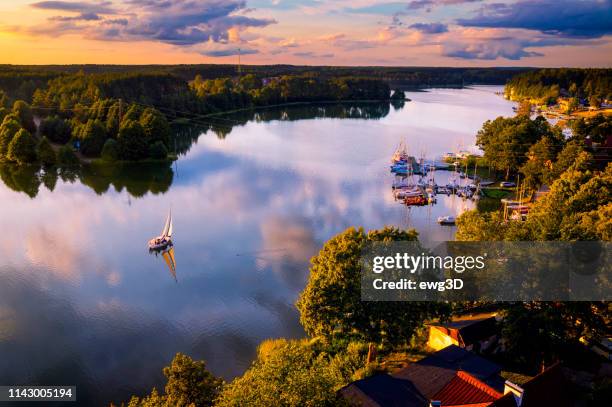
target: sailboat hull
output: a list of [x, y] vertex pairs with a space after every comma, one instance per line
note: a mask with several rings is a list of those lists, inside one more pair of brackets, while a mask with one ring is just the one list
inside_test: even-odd
[[148, 246], [150, 250], [158, 251], [159, 250], [163, 250], [171, 246], [172, 246], [172, 241], [169, 237], [165, 236], [161, 236], [156, 238], [152, 239], [148, 242]]

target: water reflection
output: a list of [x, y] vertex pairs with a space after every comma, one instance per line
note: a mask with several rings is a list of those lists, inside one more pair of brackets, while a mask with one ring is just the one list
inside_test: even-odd
[[89, 187], [99, 195], [106, 193], [112, 185], [116, 192], [120, 192], [124, 189], [133, 197], [142, 197], [148, 193], [157, 194], [167, 192], [173, 180], [174, 172], [170, 163], [111, 163], [90, 164], [77, 168], [66, 169], [50, 168], [42, 168], [38, 166], [19, 166], [12, 164], [0, 163], [0, 177], [6, 186], [15, 191], [24, 193], [34, 199], [38, 194], [42, 185], [51, 192], [55, 189], [58, 179], [66, 183], [73, 183], [77, 181]]
[[174, 251], [174, 247], [172, 245], [162, 250], [150, 250], [150, 252], [156, 256], [160, 255], [164, 261], [171, 275], [176, 282], [178, 282], [176, 271], [176, 263]]
[[[1, 166], [0, 196], [2, 204], [0, 254], [0, 359], [7, 368], [0, 368], [0, 383], [23, 384], [75, 383], [79, 388], [79, 399], [86, 405], [103, 405], [128, 399], [130, 394], [143, 393], [162, 382], [161, 369], [178, 351], [206, 360], [213, 373], [230, 379], [251, 365], [257, 344], [269, 337], [299, 337], [303, 335], [294, 303], [307, 278], [309, 259], [329, 237], [354, 224], [376, 229], [387, 224], [416, 227], [424, 240], [450, 240], [454, 229], [438, 227], [436, 217], [461, 211], [468, 203], [455, 196], [441, 198], [436, 205], [409, 209], [394, 200], [390, 187], [389, 157], [404, 136], [413, 155], [425, 148], [430, 156], [451, 150], [461, 137], [469, 148], [482, 121], [504, 114], [512, 114], [511, 104], [494, 95], [495, 88], [486, 90], [444, 90], [407, 95], [413, 100], [399, 110], [384, 108], [361, 109], [360, 118], [341, 120], [329, 116], [331, 110], [285, 108], [250, 120], [233, 116], [224, 117], [232, 129], [223, 140], [208, 126], [202, 135], [194, 126], [178, 128], [177, 150], [183, 152], [176, 166], [146, 168], [138, 165], [84, 169], [71, 173]], [[173, 238], [180, 266], [180, 279], [169, 278], [166, 259], [146, 254], [146, 242], [160, 232], [160, 216], [172, 208], [176, 234]], [[354, 115], [360, 109], [344, 107], [341, 114]], [[376, 120], [363, 120], [364, 114]]]

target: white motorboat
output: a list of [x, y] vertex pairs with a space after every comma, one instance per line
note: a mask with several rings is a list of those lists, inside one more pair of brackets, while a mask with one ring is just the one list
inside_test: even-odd
[[437, 222], [441, 225], [445, 225], [449, 226], [451, 225], [455, 225], [455, 221], [456, 221], [455, 217], [451, 216], [440, 216], [439, 218], [438, 216]]
[[166, 222], [162, 231], [161, 235], [157, 237], [152, 239], [148, 241], [148, 246], [150, 250], [163, 250], [172, 245], [172, 235], [173, 231], [172, 216], [170, 211], [169, 213]]

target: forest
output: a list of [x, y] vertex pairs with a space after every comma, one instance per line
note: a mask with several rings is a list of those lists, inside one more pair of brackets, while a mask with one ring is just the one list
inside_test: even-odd
[[511, 100], [534, 99], [543, 104], [554, 103], [558, 97], [562, 96], [588, 100], [593, 97], [600, 100], [612, 100], [612, 69], [587, 69], [551, 68], [521, 73], [511, 78], [506, 85], [506, 94]]

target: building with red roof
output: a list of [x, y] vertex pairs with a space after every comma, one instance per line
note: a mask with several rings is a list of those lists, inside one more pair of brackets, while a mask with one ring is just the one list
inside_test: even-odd
[[504, 381], [499, 375], [501, 367], [475, 354], [455, 345], [451, 345], [390, 375], [381, 374], [351, 383], [339, 391], [340, 396], [353, 405], [363, 407], [428, 407], [432, 406], [449, 407], [458, 407], [462, 406], [479, 407], [489, 406], [493, 402], [503, 396]]

